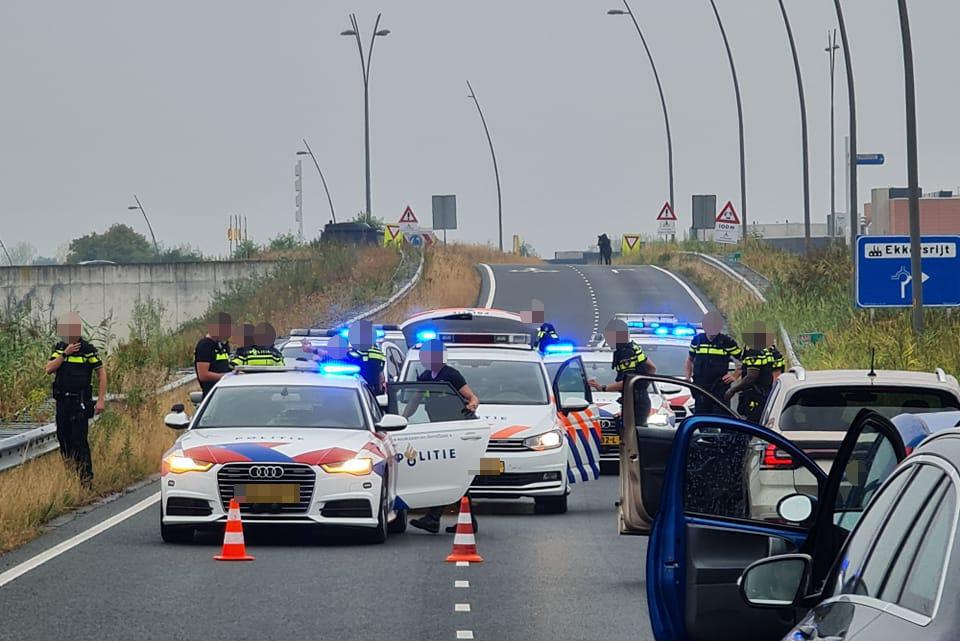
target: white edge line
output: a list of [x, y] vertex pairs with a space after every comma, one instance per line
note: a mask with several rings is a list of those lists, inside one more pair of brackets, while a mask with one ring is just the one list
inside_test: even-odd
[[469, 581], [467, 580], [455, 580], [454, 585], [455, 588], [469, 588], [470, 586]]
[[456, 563], [456, 567], [467, 567], [471, 564], [467, 561], [457, 561]]
[[666, 274], [675, 280], [686, 292], [700, 309], [703, 314], [707, 314], [708, 310], [704, 303], [684, 281], [670, 271], [655, 265], [649, 265], [654, 269]]
[[486, 308], [492, 308], [493, 302], [495, 298], [496, 288], [496, 279], [493, 271], [490, 265], [481, 263], [480, 266], [486, 270], [489, 281], [489, 289], [487, 299], [482, 307]]
[[0, 574], [0, 588], [34, 569], [92, 538], [128, 519], [156, 503], [160, 498], [160, 491], [156, 493], [129, 508], [42, 552]]

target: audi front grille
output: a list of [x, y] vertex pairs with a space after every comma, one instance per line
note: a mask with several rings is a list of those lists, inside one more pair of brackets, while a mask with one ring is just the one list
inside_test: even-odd
[[607, 435], [615, 435], [619, 433], [617, 421], [614, 419], [603, 418], [605, 419], [600, 419], [601, 433]]
[[230, 500], [235, 497], [235, 486], [239, 484], [291, 484], [295, 483], [299, 485], [299, 503], [281, 504], [240, 504], [241, 513], [245, 515], [266, 515], [303, 514], [309, 511], [316, 479], [316, 472], [309, 466], [301, 464], [275, 463], [231, 463], [223, 466], [218, 473], [218, 485], [220, 498], [225, 512], [228, 508]]

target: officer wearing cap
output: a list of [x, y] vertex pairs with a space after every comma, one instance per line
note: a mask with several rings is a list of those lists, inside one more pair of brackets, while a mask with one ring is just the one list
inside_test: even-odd
[[728, 403], [735, 394], [739, 393], [739, 397], [737, 411], [749, 421], [759, 424], [761, 413], [772, 388], [775, 359], [768, 346], [772, 341], [772, 336], [767, 333], [765, 326], [761, 321], [753, 324], [752, 332], [744, 335], [744, 341], [747, 347], [743, 352], [741, 360], [741, 374], [738, 380], [731, 385], [723, 397]]
[[[597, 391], [622, 393], [627, 377], [631, 375], [655, 374], [656, 366], [645, 354], [641, 346], [630, 338], [627, 323], [620, 319], [613, 319], [607, 325], [603, 335], [609, 345], [615, 346], [611, 367], [617, 372], [615, 383], [608, 385], [601, 385], [595, 378], [588, 381], [591, 387]], [[650, 384], [639, 384], [634, 386], [634, 405], [635, 425], [646, 427], [651, 407], [648, 389]]]
[[229, 338], [232, 332], [231, 319], [229, 314], [219, 312], [208, 326], [208, 333], [198, 341], [195, 350], [195, 370], [204, 398], [222, 377], [231, 371]]
[[[104, 410], [107, 381], [105, 369], [95, 347], [81, 337], [81, 318], [73, 311], [63, 318], [58, 325], [58, 333], [62, 339], [54, 347], [45, 368], [46, 374], [54, 374], [53, 395], [56, 402], [56, 426], [61, 455], [76, 466], [82, 482], [87, 488], [91, 486], [93, 475], [92, 459], [88, 439], [89, 419]], [[98, 372], [98, 398], [94, 404], [90, 380], [94, 371]]]
[[551, 323], [544, 322], [539, 326], [535, 340], [535, 348], [542, 353], [546, 351], [547, 346], [560, 341], [560, 337], [555, 328]]
[[[685, 367], [686, 379], [700, 386], [718, 399], [723, 400], [730, 384], [737, 377], [729, 372], [730, 359], [738, 359], [742, 353], [741, 348], [733, 338], [721, 332], [724, 319], [716, 312], [709, 312], [704, 318], [703, 324], [704, 330], [692, 339]], [[695, 415], [719, 414], [723, 411], [714, 401], [693, 387], [692, 394], [695, 400]]]

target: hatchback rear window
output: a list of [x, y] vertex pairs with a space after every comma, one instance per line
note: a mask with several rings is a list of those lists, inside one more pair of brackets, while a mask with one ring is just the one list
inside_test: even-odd
[[864, 408], [872, 409], [888, 418], [905, 413], [924, 413], [960, 409], [960, 403], [954, 395], [944, 391], [913, 387], [891, 386], [833, 386], [797, 390], [788, 400], [779, 422], [780, 429], [784, 431], [842, 431], [847, 430], [860, 410]]

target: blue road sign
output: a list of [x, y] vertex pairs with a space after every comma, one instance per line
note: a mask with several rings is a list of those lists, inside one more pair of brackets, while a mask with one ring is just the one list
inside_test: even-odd
[[[910, 260], [910, 236], [860, 236], [857, 240], [857, 306], [862, 307], [910, 307], [912, 302], [912, 282]], [[960, 236], [921, 236], [922, 253], [923, 297], [924, 306], [960, 306]]]
[[885, 158], [884, 154], [878, 154], [857, 154], [856, 161], [856, 165], [883, 165], [885, 162]]

